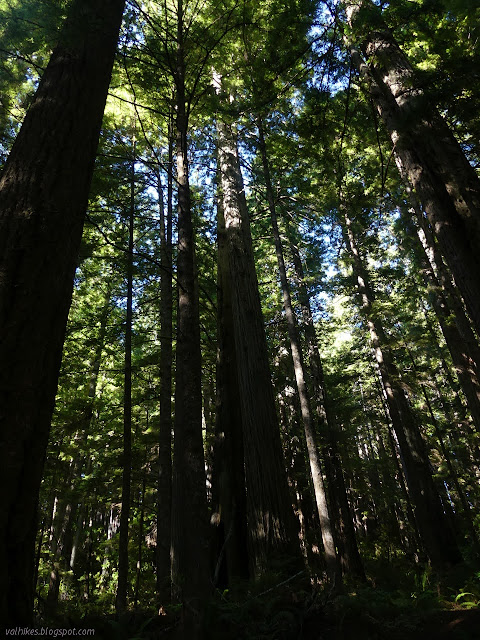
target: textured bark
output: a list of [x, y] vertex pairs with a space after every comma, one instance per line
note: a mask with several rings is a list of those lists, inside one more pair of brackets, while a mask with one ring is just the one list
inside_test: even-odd
[[178, 248], [177, 267], [178, 291], [175, 403], [172, 530], [173, 582], [182, 603], [182, 623], [184, 636], [194, 640], [202, 635], [203, 605], [211, 590], [208, 562], [208, 515], [207, 511], [205, 465], [202, 432], [201, 357], [197, 275], [195, 265], [195, 251], [189, 182], [187, 133], [188, 121], [186, 112], [183, 8], [180, 0], [178, 6], [177, 51], [175, 75], [176, 93], [178, 216]]
[[173, 123], [170, 119], [169, 128], [167, 190], [167, 209], [165, 218], [163, 194], [159, 175], [159, 187], [158, 191], [160, 207], [161, 271], [160, 344], [160, 407], [159, 430], [159, 451], [158, 458], [159, 472], [157, 490], [157, 528], [156, 571], [157, 595], [159, 605], [169, 604], [171, 594], [171, 562], [170, 558], [171, 536], [172, 474], [172, 364], [173, 357], [172, 348], [173, 335], [172, 328], [173, 295], [172, 284], [172, 235], [173, 213]]
[[232, 578], [248, 579], [248, 573], [247, 524], [243, 437], [243, 430], [238, 382], [231, 295], [231, 278], [229, 270], [227, 242], [223, 206], [223, 196], [219, 190], [217, 205], [217, 241], [218, 249], [217, 270], [218, 274], [217, 297], [217, 333], [218, 337], [217, 366], [216, 424], [212, 476], [212, 494], [213, 510], [211, 522], [216, 528], [213, 553], [214, 575], [214, 584], [221, 587], [223, 582], [226, 586]]
[[325, 452], [325, 463], [330, 500], [332, 507], [331, 511], [338, 537], [342, 539], [337, 541], [343, 572], [348, 575], [360, 580], [366, 580], [361, 558], [359, 553], [352, 516], [347, 496], [341, 461], [338, 450], [337, 439], [334, 423], [334, 412], [329, 404], [326, 390], [322, 364], [315, 329], [308, 292], [305, 283], [304, 269], [298, 248], [293, 240], [289, 229], [289, 244], [296, 274], [299, 299], [302, 311], [304, 333], [307, 350], [310, 378], [322, 446]]
[[[283, 252], [283, 247], [278, 226], [276, 207], [264, 134], [262, 120], [258, 117], [257, 122], [259, 134], [258, 142], [262, 160], [265, 184], [279, 273], [295, 378], [304, 430], [307, 454], [309, 461], [315, 498], [320, 524], [328, 577], [333, 581], [341, 579], [340, 565], [337, 560], [333, 531], [323, 478], [322, 467], [315, 430], [315, 426], [312, 414], [309, 395], [307, 390], [304, 361], [295, 313], [293, 308]], [[323, 406], [317, 410], [317, 414], [323, 410]]]
[[361, 47], [362, 53], [351, 44], [352, 60], [361, 74], [367, 81], [372, 98], [394, 144], [397, 163], [410, 180], [424, 209], [447, 262], [454, 276], [478, 333], [480, 334], [480, 181], [448, 126], [422, 90], [411, 66], [384, 22], [379, 9], [369, 0], [351, 0], [344, 3], [352, 32], [352, 40]]
[[232, 284], [232, 303], [239, 386], [241, 394], [250, 549], [250, 558], [253, 575], [258, 576], [268, 569], [278, 566], [289, 558], [296, 562], [300, 561], [300, 551], [295, 528], [295, 522], [288, 487], [269, 367], [267, 347], [253, 253], [250, 226], [238, 156], [235, 136], [230, 126], [218, 120], [217, 124], [218, 154], [222, 186], [230, 272]]
[[130, 188], [128, 249], [126, 255], [127, 296], [126, 307], [124, 354], [124, 383], [123, 406], [123, 425], [122, 488], [120, 526], [118, 561], [118, 580], [115, 605], [117, 616], [122, 614], [126, 610], [129, 572], [129, 528], [131, 493], [132, 441], [132, 333], [133, 311], [133, 261], [134, 239], [135, 203], [135, 161], [136, 151], [134, 134], [133, 139], [133, 156], [131, 162]]
[[375, 315], [372, 307], [375, 297], [357, 245], [352, 222], [345, 211], [343, 215], [345, 236], [352, 258], [353, 268], [362, 302], [362, 306], [369, 331], [387, 400], [389, 412], [401, 452], [408, 486], [414, 508], [415, 517], [424, 546], [433, 566], [440, 569], [460, 561], [461, 557], [453, 534], [445, 518], [439, 496], [433, 482], [426, 448], [403, 388], [400, 383], [399, 374], [388, 346], [387, 338], [380, 321]]
[[54, 51], [6, 164], [0, 184], [0, 362], [1, 423], [0, 464], [0, 620], [11, 623], [30, 622], [33, 602], [32, 582], [38, 494], [55, 395], [66, 323], [96, 149], [124, 4], [124, 0], [106, 0], [101, 3], [90, 0], [77, 0], [73, 5], [58, 46]]

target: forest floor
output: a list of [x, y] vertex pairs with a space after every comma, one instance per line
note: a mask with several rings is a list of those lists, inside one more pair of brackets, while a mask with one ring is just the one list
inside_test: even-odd
[[407, 614], [390, 620], [382, 620], [374, 618], [368, 615], [364, 615], [359, 618], [350, 618], [346, 620], [330, 620], [322, 629], [320, 623], [316, 629], [304, 629], [302, 640], [440, 640], [444, 639], [453, 640], [480, 640], [480, 610], [462, 610], [440, 610], [429, 612], [426, 616], [419, 619], [418, 614], [414, 614], [409, 620]]
[[[291, 606], [287, 608], [284, 601], [283, 606], [272, 609], [267, 604], [264, 617], [258, 609], [255, 616], [243, 620], [243, 614], [224, 616], [217, 610], [207, 619], [205, 640], [443, 640], [480, 640], [480, 608], [465, 609], [458, 607], [448, 609], [444, 608], [416, 607], [409, 610], [403, 607], [401, 611], [391, 611], [389, 616], [385, 611], [372, 614], [368, 607], [361, 611], [342, 605], [338, 608], [333, 601], [328, 607], [315, 606], [306, 611], [300, 602], [297, 610]], [[144, 612], [130, 613], [120, 622], [109, 616], [88, 616], [79, 627], [95, 628], [95, 640], [190, 640], [180, 632], [178, 615], [152, 616]]]
[[[273, 574], [254, 586], [247, 584], [234, 585], [231, 590], [217, 590], [207, 606], [204, 620], [205, 640], [475, 640], [480, 640], [480, 571], [465, 566], [438, 581], [428, 569], [410, 573], [390, 567], [387, 572], [377, 565], [377, 577], [363, 584], [346, 586], [336, 595], [324, 586], [313, 587], [304, 577], [294, 577], [283, 581]], [[107, 602], [90, 604], [87, 610], [80, 608], [75, 609], [73, 601], [60, 602], [54, 619], [38, 618], [42, 625], [61, 628], [95, 628], [95, 640], [192, 640], [183, 635], [180, 628], [180, 605], [171, 605], [159, 615], [151, 609], [130, 610], [118, 621], [113, 613], [105, 615]]]

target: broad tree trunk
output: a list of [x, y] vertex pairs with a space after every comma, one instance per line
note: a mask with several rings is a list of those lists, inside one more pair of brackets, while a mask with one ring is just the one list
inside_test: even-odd
[[171, 593], [171, 561], [170, 557], [171, 537], [172, 477], [172, 366], [173, 353], [172, 344], [173, 340], [172, 323], [173, 300], [172, 279], [173, 264], [172, 259], [173, 190], [173, 123], [171, 118], [169, 124], [168, 139], [167, 209], [165, 218], [162, 188], [159, 175], [159, 186], [158, 193], [160, 209], [161, 273], [160, 279], [161, 293], [160, 322], [160, 402], [158, 466], [159, 470], [157, 493], [157, 532], [156, 555], [156, 577], [158, 604], [163, 605], [170, 603]]
[[[259, 137], [259, 148], [262, 160], [265, 184], [279, 273], [295, 378], [304, 430], [307, 452], [313, 484], [315, 498], [320, 524], [328, 577], [333, 581], [339, 583], [341, 579], [341, 573], [336, 551], [332, 526], [323, 478], [322, 466], [316, 438], [315, 427], [310, 405], [310, 401], [307, 389], [304, 362], [295, 313], [293, 308], [283, 252], [283, 247], [278, 226], [276, 207], [264, 134], [262, 118], [258, 116], [257, 121]], [[323, 406], [316, 409], [318, 414], [323, 411]]]
[[[345, 5], [354, 43], [350, 47], [354, 64], [368, 83], [371, 96], [394, 144], [397, 164], [408, 177], [415, 190], [438, 240], [442, 252], [454, 276], [478, 333], [480, 334], [480, 181], [448, 126], [423, 91], [410, 64], [382, 19], [381, 12], [370, 0], [345, 0]], [[360, 44], [362, 53], [353, 45]]]
[[235, 137], [231, 127], [217, 119], [218, 157], [223, 195], [229, 262], [232, 285], [232, 303], [237, 361], [243, 425], [248, 519], [249, 523], [250, 557], [253, 575], [258, 576], [290, 558], [298, 565], [301, 556], [296, 532], [296, 528], [288, 486], [268, 360], [268, 354], [252, 246], [249, 220]]
[[439, 496], [433, 482], [426, 448], [403, 388], [400, 383], [399, 374], [388, 346], [387, 338], [380, 321], [373, 312], [372, 307], [375, 297], [355, 239], [353, 224], [345, 210], [343, 214], [344, 234], [352, 258], [353, 268], [362, 302], [362, 306], [369, 331], [387, 400], [389, 412], [402, 455], [408, 487], [414, 507], [416, 521], [426, 551], [434, 567], [441, 569], [446, 565], [459, 562], [461, 558], [454, 536], [445, 518]]
[[66, 324], [73, 286], [73, 281], [100, 128], [125, 0], [76, 0], [73, 4], [58, 46], [53, 53], [5, 166], [0, 185], [0, 269], [3, 274], [0, 285], [1, 437], [0, 452], [0, 621], [11, 624], [31, 622], [33, 598], [34, 551], [38, 495], [55, 396]]
[[243, 429], [238, 381], [231, 294], [231, 278], [229, 270], [228, 251], [223, 206], [223, 195], [219, 189], [217, 204], [217, 244], [218, 248], [217, 271], [218, 275], [217, 296], [217, 333], [218, 337], [217, 368], [216, 423], [212, 473], [212, 493], [213, 511], [211, 521], [215, 528], [213, 547], [214, 582], [215, 586], [226, 586], [232, 578], [248, 578], [249, 574], [247, 521], [244, 461]]
[[190, 198], [187, 137], [188, 119], [186, 111], [183, 8], [182, 0], [178, 0], [177, 56], [175, 73], [176, 93], [178, 214], [178, 256], [177, 261], [178, 295], [176, 365], [174, 441], [172, 537], [174, 584], [183, 605], [182, 620], [184, 636], [194, 639], [200, 637], [203, 617], [203, 605], [211, 590], [208, 562], [208, 515], [207, 511], [205, 465], [202, 430], [201, 357], [197, 275], [195, 264], [195, 242]]
[[130, 189], [128, 250], [126, 256], [127, 288], [127, 299], [125, 324], [124, 363], [123, 429], [123, 454], [122, 461], [123, 467], [118, 565], [118, 579], [115, 605], [117, 616], [122, 614], [126, 610], [127, 600], [129, 565], [129, 527], [131, 491], [132, 443], [132, 329], [133, 307], [133, 261], [134, 239], [135, 199], [135, 164], [136, 156], [135, 133], [133, 139], [133, 156], [131, 162], [131, 168]]

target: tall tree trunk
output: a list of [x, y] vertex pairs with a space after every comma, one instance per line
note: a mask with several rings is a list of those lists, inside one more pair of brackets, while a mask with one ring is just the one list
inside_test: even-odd
[[351, 49], [353, 61], [362, 76], [367, 80], [372, 98], [393, 142], [397, 162], [412, 184], [426, 212], [443, 254], [454, 276], [478, 333], [480, 334], [480, 181], [448, 126], [423, 91], [410, 64], [382, 18], [380, 9], [369, 0], [346, 0], [345, 5], [353, 40], [360, 43], [364, 57], [352, 44]]
[[250, 549], [250, 560], [252, 564], [252, 574], [258, 576], [290, 557], [296, 565], [301, 560], [293, 511], [288, 486], [268, 360], [268, 354], [253, 254], [250, 226], [235, 136], [230, 126], [217, 119], [218, 157], [223, 195], [229, 262], [232, 285], [232, 302], [239, 385], [241, 394]]
[[122, 461], [123, 465], [121, 507], [118, 564], [118, 579], [115, 605], [117, 616], [121, 615], [125, 610], [127, 605], [127, 600], [129, 565], [129, 527], [131, 491], [132, 443], [132, 330], [133, 308], [133, 261], [134, 239], [135, 199], [135, 176], [136, 144], [134, 132], [133, 137], [133, 156], [131, 162], [130, 190], [128, 248], [126, 257], [127, 285], [127, 298], [125, 328], [124, 359], [124, 386], [123, 409], [123, 454]]
[[182, 622], [185, 636], [194, 640], [202, 635], [203, 605], [211, 589], [208, 561], [208, 522], [204, 452], [202, 434], [201, 357], [197, 275], [195, 264], [195, 244], [190, 197], [187, 141], [188, 119], [186, 111], [183, 6], [182, 0], [178, 0], [177, 51], [175, 75], [176, 96], [178, 214], [178, 256], [177, 261], [178, 295], [176, 365], [174, 441], [172, 536], [174, 579], [174, 586], [178, 590], [182, 604]]
[[454, 536], [445, 518], [439, 496], [433, 482], [426, 448], [404, 391], [399, 381], [399, 374], [388, 346], [387, 339], [380, 321], [374, 314], [372, 307], [375, 297], [354, 234], [353, 224], [345, 210], [342, 214], [345, 238], [352, 258], [354, 273], [373, 347], [387, 401], [392, 424], [399, 443], [409, 490], [415, 510], [415, 517], [425, 549], [434, 567], [440, 569], [449, 564], [459, 562], [461, 558]]
[[160, 344], [160, 402], [158, 466], [159, 470], [157, 496], [157, 536], [156, 559], [156, 581], [158, 602], [159, 606], [170, 603], [171, 593], [171, 562], [170, 558], [171, 534], [172, 482], [172, 343], [173, 339], [172, 326], [173, 297], [172, 282], [173, 271], [172, 252], [173, 198], [173, 148], [174, 142], [173, 119], [170, 115], [168, 133], [167, 194], [167, 209], [165, 218], [162, 188], [159, 175], [159, 185], [158, 192], [160, 212], [161, 268], [160, 284], [161, 289], [160, 326], [161, 331]]
[[325, 455], [325, 463], [329, 485], [329, 492], [336, 529], [341, 540], [338, 545], [342, 568], [344, 573], [362, 581], [366, 578], [357, 543], [352, 516], [348, 500], [342, 466], [338, 450], [334, 413], [329, 402], [324, 377], [323, 369], [308, 292], [305, 283], [304, 269], [298, 247], [293, 239], [291, 230], [287, 224], [289, 244], [295, 270], [300, 304], [302, 310], [303, 328], [307, 350], [310, 378], [319, 427], [320, 436]]
[[217, 269], [218, 276], [217, 293], [217, 333], [218, 337], [217, 372], [216, 423], [213, 457], [212, 482], [212, 493], [213, 511], [211, 521], [216, 528], [213, 547], [214, 583], [217, 587], [222, 579], [226, 586], [232, 578], [246, 579], [249, 575], [247, 519], [244, 461], [243, 430], [238, 381], [231, 294], [231, 277], [229, 269], [227, 240], [223, 207], [223, 196], [219, 188], [217, 203], [217, 244], [218, 248]]
[[[313, 484], [315, 498], [320, 524], [328, 577], [333, 581], [338, 583], [341, 579], [340, 566], [337, 557], [332, 526], [323, 478], [321, 461], [316, 440], [315, 427], [312, 415], [305, 377], [305, 368], [295, 313], [293, 308], [283, 252], [283, 248], [279, 230], [274, 193], [271, 179], [262, 119], [257, 118], [259, 148], [262, 160], [265, 184], [280, 279], [294, 371], [304, 430], [307, 452]], [[323, 411], [323, 406], [317, 409], [317, 415]]]
[[3, 275], [0, 286], [0, 387], [1, 391], [0, 498], [0, 624], [32, 621], [34, 552], [38, 495], [55, 396], [66, 324], [73, 286], [73, 280], [101, 123], [125, 0], [75, 0], [61, 36], [60, 43], [53, 53], [5, 166], [0, 185], [0, 269]]

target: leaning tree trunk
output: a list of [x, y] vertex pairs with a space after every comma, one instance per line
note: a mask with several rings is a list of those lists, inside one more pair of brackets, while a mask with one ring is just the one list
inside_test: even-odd
[[[258, 139], [263, 168], [267, 199], [269, 209], [279, 273], [295, 378], [304, 430], [306, 445], [316, 504], [319, 518], [328, 576], [338, 587], [341, 580], [341, 571], [337, 556], [332, 526], [323, 478], [322, 467], [317, 441], [306, 381], [304, 361], [297, 324], [290, 293], [290, 286], [288, 281], [281, 239], [278, 224], [275, 199], [270, 173], [270, 167], [267, 152], [262, 119], [258, 116], [257, 121], [259, 135]], [[317, 409], [317, 414], [322, 411], [323, 407]]]
[[187, 131], [188, 127], [188, 117], [186, 113], [183, 8], [180, 0], [178, 5], [177, 55], [175, 73], [176, 95], [178, 215], [178, 253], [177, 262], [178, 296], [175, 399], [172, 535], [173, 569], [173, 582], [182, 603], [182, 622], [184, 636], [194, 640], [201, 636], [204, 603], [211, 589], [208, 561], [208, 524], [205, 465], [202, 430], [201, 357], [198, 287], [195, 263], [195, 244], [189, 185]]
[[[345, 6], [352, 33], [349, 44], [353, 62], [368, 84], [372, 99], [392, 139], [397, 163], [410, 180], [426, 212], [443, 254], [453, 274], [478, 333], [480, 334], [480, 181], [448, 126], [423, 91], [413, 69], [390, 31], [383, 21], [380, 10], [369, 0], [345, 0]], [[354, 46], [359, 43], [363, 53]]]
[[364, 312], [386, 396], [389, 412], [402, 455], [408, 486], [414, 507], [415, 517], [424, 547], [434, 567], [441, 569], [450, 564], [459, 562], [461, 558], [454, 536], [446, 520], [439, 497], [432, 478], [427, 451], [404, 390], [399, 382], [399, 374], [390, 351], [382, 324], [373, 311], [374, 293], [355, 238], [353, 224], [345, 210], [343, 216], [344, 234], [352, 259], [354, 273]]
[[229, 125], [217, 119], [218, 158], [223, 195], [229, 262], [232, 285], [232, 303], [239, 384], [241, 399], [244, 441], [246, 488], [252, 574], [258, 576], [291, 558], [296, 565], [300, 563], [300, 550], [296, 534], [296, 528], [288, 486], [268, 360], [268, 354], [253, 253], [249, 219], [239, 162], [235, 135]]
[[31, 620], [33, 600], [34, 549], [38, 495], [55, 396], [66, 324], [73, 286], [74, 275], [101, 123], [125, 0], [75, 0], [58, 46], [53, 53], [5, 166], [0, 185], [0, 352], [1, 434], [0, 452], [0, 621], [27, 622]]

